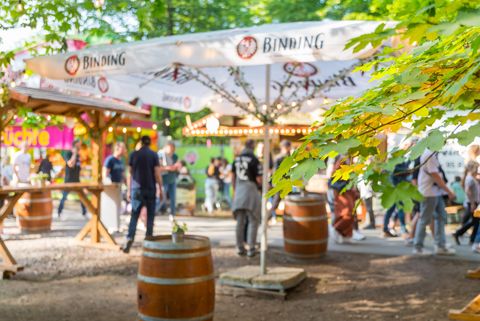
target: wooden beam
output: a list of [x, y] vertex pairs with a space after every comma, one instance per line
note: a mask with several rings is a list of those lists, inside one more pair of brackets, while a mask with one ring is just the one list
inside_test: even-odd
[[479, 295], [471, 301], [461, 310], [450, 310], [448, 315], [449, 319], [453, 320], [470, 321], [480, 321], [480, 295]]
[[7, 266], [13, 266], [17, 264], [17, 263], [10, 252], [6, 246], [4, 242], [0, 236], [0, 256], [3, 260], [3, 264]]
[[80, 199], [81, 203], [82, 202], [91, 214], [96, 213], [97, 210], [93, 204], [88, 198], [82, 190], [79, 190], [75, 191], [78, 195]]
[[25, 192], [17, 192], [10, 198], [8, 200], [7, 198], [5, 203], [0, 210], [0, 223], [2, 223], [5, 218], [11, 213], [14, 207], [17, 202], [21, 197], [24, 193]]
[[480, 279], [480, 268], [479, 268], [475, 270], [469, 270], [467, 273], [466, 277], [469, 278], [476, 279]]
[[120, 118], [121, 118], [121, 114], [120, 113], [116, 113], [115, 116], [114, 116], [108, 120], [106, 124], [101, 128], [101, 132], [104, 132]]

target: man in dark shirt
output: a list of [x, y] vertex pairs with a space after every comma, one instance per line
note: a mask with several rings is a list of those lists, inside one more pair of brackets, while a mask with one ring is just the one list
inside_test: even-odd
[[[236, 157], [232, 166], [234, 197], [232, 208], [234, 216], [237, 222], [236, 229], [236, 237], [237, 253], [240, 255], [247, 255], [252, 258], [257, 253], [255, 248], [258, 226], [260, 222], [261, 210], [261, 195], [259, 190], [262, 180], [262, 167], [258, 159], [253, 152], [255, 145], [254, 140], [248, 140], [245, 145], [245, 149]], [[247, 253], [244, 246], [245, 238], [249, 248]], [[246, 237], [245, 236], [245, 228], [248, 218], [248, 229]]]
[[[76, 183], [80, 182], [80, 176], [81, 164], [79, 155], [79, 151], [81, 146], [81, 140], [75, 140], [72, 147], [72, 151], [68, 151], [65, 156], [66, 165], [65, 170], [65, 176], [64, 183]], [[63, 191], [63, 195], [58, 208], [58, 217], [60, 217], [64, 207], [64, 204], [68, 197], [69, 191]], [[83, 217], [86, 216], [87, 211], [84, 205], [80, 202]]]
[[132, 209], [131, 220], [130, 220], [126, 243], [122, 247], [122, 252], [128, 253], [134, 240], [138, 220], [142, 207], [146, 206], [147, 212], [147, 220], [146, 237], [153, 236], [153, 231], [155, 208], [155, 204], [157, 193], [160, 199], [163, 199], [161, 171], [158, 155], [149, 148], [151, 141], [150, 136], [142, 136], [141, 141], [142, 147], [130, 155], [129, 161], [130, 177], [127, 181], [128, 185], [128, 194], [127, 198], [131, 200]]
[[126, 150], [125, 145], [122, 141], [115, 143], [113, 154], [106, 159], [104, 163], [103, 173], [103, 177], [110, 178], [112, 183], [124, 183], [124, 177], [125, 167], [121, 159], [124, 154]]

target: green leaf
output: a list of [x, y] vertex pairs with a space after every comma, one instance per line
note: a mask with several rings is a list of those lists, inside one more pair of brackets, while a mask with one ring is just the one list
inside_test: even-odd
[[477, 123], [469, 128], [454, 135], [452, 135], [452, 138], [457, 138], [459, 144], [464, 145], [462, 146], [467, 146], [472, 143], [475, 139], [475, 138], [480, 136], [480, 123]]
[[410, 149], [410, 154], [409, 159], [415, 159], [421, 156], [426, 149], [428, 149], [431, 151], [440, 151], [443, 147], [445, 143], [445, 140], [442, 133], [437, 129], [431, 131], [427, 137], [421, 140], [415, 145]]
[[326, 167], [325, 161], [320, 159], [306, 159], [292, 169], [291, 174], [291, 179], [296, 180], [300, 180], [307, 181], [321, 169], [325, 169]]

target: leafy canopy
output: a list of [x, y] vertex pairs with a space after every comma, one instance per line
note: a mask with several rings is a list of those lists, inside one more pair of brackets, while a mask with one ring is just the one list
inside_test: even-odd
[[[338, 103], [329, 110], [318, 124], [318, 129], [306, 137], [301, 147], [282, 164], [282, 171], [274, 177], [274, 181], [280, 181], [283, 194], [289, 193], [294, 185], [298, 185], [295, 169], [300, 166], [305, 174], [303, 179], [309, 179], [316, 166], [312, 159], [322, 161], [341, 153], [358, 158], [358, 166], [342, 166], [334, 176], [357, 181], [361, 178], [372, 182], [374, 189], [382, 194], [382, 203], [386, 206], [402, 201], [407, 210], [411, 209], [413, 199], [419, 199], [415, 187], [402, 184], [394, 188], [388, 177], [394, 166], [406, 159], [416, 159], [427, 148], [433, 151], [440, 151], [447, 139], [457, 139], [460, 144], [467, 145], [480, 133], [478, 122], [480, 118], [480, 50], [480, 1], [428, 1], [430, 5], [412, 12], [412, 7], [407, 7], [410, 13], [405, 21], [400, 21], [395, 28], [387, 29], [382, 25], [373, 33], [353, 39], [346, 47], [357, 51], [368, 45], [378, 46], [389, 40], [392, 46], [383, 50], [376, 59], [358, 68], [359, 72], [377, 68], [373, 78], [380, 80], [380, 84], [357, 98], [348, 98]], [[382, 141], [379, 137], [387, 133], [395, 133], [403, 128], [411, 129], [410, 136], [417, 135], [423, 137], [416, 145], [404, 150], [395, 149], [388, 156], [381, 147]]]

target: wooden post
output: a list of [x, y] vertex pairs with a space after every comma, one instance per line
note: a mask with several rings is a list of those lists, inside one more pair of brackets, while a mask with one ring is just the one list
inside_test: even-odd
[[461, 310], [450, 310], [448, 315], [449, 319], [453, 320], [476, 321], [480, 321], [480, 295], [479, 295], [470, 302]]

